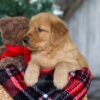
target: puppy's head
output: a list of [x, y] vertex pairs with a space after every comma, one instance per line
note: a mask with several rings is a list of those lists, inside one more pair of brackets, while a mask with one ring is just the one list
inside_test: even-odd
[[36, 51], [44, 49], [51, 45], [53, 46], [57, 46], [64, 42], [65, 39], [68, 32], [68, 28], [67, 30], [62, 20], [56, 16], [50, 13], [41, 13], [37, 15], [32, 17], [32, 19], [30, 21], [29, 26], [29, 30], [26, 34], [23, 39], [24, 44], [26, 44], [30, 49], [34, 51], [35, 49]]

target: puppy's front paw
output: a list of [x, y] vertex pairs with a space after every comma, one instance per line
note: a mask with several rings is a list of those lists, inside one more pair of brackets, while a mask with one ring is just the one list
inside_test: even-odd
[[32, 86], [37, 83], [39, 75], [39, 67], [35, 64], [29, 64], [28, 68], [26, 70], [24, 78], [25, 81], [28, 86]]
[[56, 64], [55, 68], [54, 77], [54, 84], [58, 89], [62, 89], [67, 85], [68, 81], [67, 77], [68, 79], [69, 67], [66, 66], [69, 66], [69, 62], [68, 64], [65, 62], [61, 62], [57, 64]]
[[62, 89], [66, 86], [68, 82], [65, 76], [57, 76], [59, 77], [54, 77], [54, 84], [58, 89]]
[[36, 84], [38, 82], [38, 78], [36, 74], [32, 73], [26, 72], [24, 78], [25, 81], [28, 86], [32, 86]]

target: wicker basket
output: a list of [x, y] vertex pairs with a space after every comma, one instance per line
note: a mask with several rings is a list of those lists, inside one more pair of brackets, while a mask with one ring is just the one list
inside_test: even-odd
[[0, 100], [13, 100], [10, 95], [6, 92], [2, 86], [1, 84], [0, 87]]

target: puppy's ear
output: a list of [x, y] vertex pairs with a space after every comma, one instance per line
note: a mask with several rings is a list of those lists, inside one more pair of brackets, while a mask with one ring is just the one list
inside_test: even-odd
[[51, 37], [51, 44], [55, 46], [56, 46], [63, 42], [67, 35], [68, 31], [69, 30], [65, 27], [64, 23], [59, 21], [59, 22], [52, 23], [51, 26], [51, 32], [52, 30]]

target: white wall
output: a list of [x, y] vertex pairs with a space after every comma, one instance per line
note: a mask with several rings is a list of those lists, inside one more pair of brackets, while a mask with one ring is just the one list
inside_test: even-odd
[[80, 50], [83, 54], [88, 60], [90, 67], [91, 70], [94, 76], [99, 76], [100, 78], [100, 0], [84, 0], [83, 4], [79, 8], [72, 16], [69, 21], [68, 23], [67, 21], [70, 30], [70, 34], [72, 38], [79, 48]]

